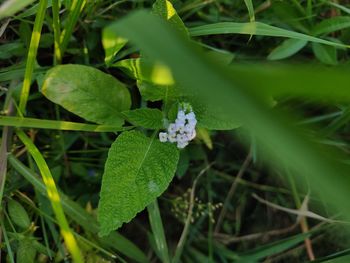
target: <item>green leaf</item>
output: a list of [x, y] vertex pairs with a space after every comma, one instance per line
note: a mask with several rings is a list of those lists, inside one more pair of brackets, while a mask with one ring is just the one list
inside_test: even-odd
[[124, 123], [122, 114], [119, 112], [130, 109], [131, 100], [129, 92], [122, 83], [110, 75], [91, 67], [80, 65], [61, 65], [55, 67], [47, 72], [41, 91], [49, 100], [60, 105], [66, 109], [89, 121], [104, 124], [120, 126]]
[[126, 45], [127, 41], [126, 39], [121, 37], [117, 35], [113, 29], [113, 27], [108, 26], [104, 28], [102, 35], [102, 42], [105, 52], [105, 63], [109, 66], [111, 63], [115, 55]]
[[0, 7], [0, 19], [4, 18], [5, 17], [14, 15], [17, 12], [21, 10], [31, 3], [35, 1], [33, 0], [7, 0], [2, 3]]
[[112, 65], [113, 67], [117, 67], [125, 73], [131, 77], [137, 80], [145, 81], [150, 82], [154, 84], [161, 85], [174, 85], [174, 80], [172, 74], [169, 68], [158, 62], [155, 62], [149, 59], [145, 58], [137, 58], [135, 59], [130, 59], [122, 60]]
[[277, 46], [268, 56], [267, 58], [270, 60], [278, 60], [290, 57], [298, 52], [304, 47], [305, 47], [308, 42], [309, 41], [297, 39], [288, 39], [284, 41], [283, 41], [281, 45]]
[[312, 43], [312, 48], [313, 52], [317, 59], [326, 64], [330, 65], [334, 65], [338, 64], [337, 57], [337, 51], [335, 47], [327, 46], [320, 44], [316, 43]]
[[322, 39], [304, 34], [280, 28], [259, 22], [242, 23], [228, 22], [221, 22], [219, 23], [209, 24], [191, 28], [189, 30], [191, 36], [199, 36], [219, 34], [238, 34], [257, 35], [279, 37], [283, 37], [296, 39], [313, 42], [334, 46], [341, 47], [349, 47], [349, 46], [342, 44]]
[[20, 239], [19, 244], [17, 249], [16, 258], [16, 262], [19, 263], [30, 263], [35, 262], [36, 250], [33, 240], [29, 238], [25, 238], [21, 240]]
[[16, 201], [11, 199], [8, 203], [8, 212], [11, 219], [15, 224], [23, 229], [28, 229], [31, 223], [28, 215], [26, 211], [21, 204]]
[[175, 145], [168, 143], [161, 143], [156, 136], [150, 138], [137, 131], [132, 131], [128, 132], [123, 132], [111, 146], [105, 166], [105, 171], [103, 177], [98, 210], [98, 220], [100, 224], [100, 235], [103, 236], [120, 227], [123, 223], [128, 222], [166, 190], [174, 175], [179, 157], [179, 152]]
[[188, 36], [188, 31], [186, 27], [181, 19], [178, 15], [175, 9], [170, 1], [166, 0], [156, 0], [156, 1], [153, 5], [152, 12], [168, 22], [174, 28], [182, 33], [186, 36]]
[[131, 123], [136, 126], [140, 126], [151, 129], [158, 129], [163, 128], [163, 115], [161, 111], [157, 109], [146, 108], [143, 108], [139, 109], [121, 112], [126, 116], [126, 119]]
[[314, 27], [312, 31], [314, 35], [323, 35], [340, 30], [350, 27], [350, 17], [346, 16], [336, 16], [322, 21], [317, 25]]

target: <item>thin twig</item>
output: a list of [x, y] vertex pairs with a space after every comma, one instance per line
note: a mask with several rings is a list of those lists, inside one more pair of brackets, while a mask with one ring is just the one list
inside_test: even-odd
[[189, 206], [188, 213], [182, 233], [176, 248], [176, 250], [174, 258], [172, 262], [175, 263], [179, 262], [185, 243], [188, 233], [191, 222], [193, 211], [195, 196], [195, 190], [197, 183], [200, 178], [213, 164], [214, 163], [211, 163], [203, 169], [200, 172], [194, 181], [191, 191], [190, 196], [190, 202]]
[[252, 159], [252, 150], [250, 150], [239, 171], [236, 176], [235, 180], [233, 182], [225, 200], [221, 211], [219, 215], [217, 223], [215, 227], [214, 232], [215, 234], [219, 232], [224, 218], [225, 218], [227, 212], [227, 208], [230, 201], [231, 201], [238, 184], [239, 180], [243, 175]]

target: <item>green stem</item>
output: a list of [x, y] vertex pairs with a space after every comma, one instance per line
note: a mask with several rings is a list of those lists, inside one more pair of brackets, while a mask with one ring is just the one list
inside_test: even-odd
[[46, 162], [40, 152], [27, 135], [21, 130], [17, 130], [16, 133], [20, 139], [24, 144], [36, 163], [40, 171], [45, 185], [47, 190], [47, 194], [51, 203], [56, 218], [60, 227], [61, 233], [66, 244], [67, 248], [71, 254], [74, 262], [81, 263], [83, 262], [83, 258], [80, 250], [78, 246], [75, 238], [72, 232], [69, 227], [68, 222], [62, 208], [61, 199], [57, 190], [55, 182], [47, 165]]
[[52, 3], [53, 22], [54, 38], [54, 64], [60, 64], [62, 60], [60, 44], [60, 38], [61, 32], [60, 27], [59, 8], [59, 1], [57, 0], [53, 0]]

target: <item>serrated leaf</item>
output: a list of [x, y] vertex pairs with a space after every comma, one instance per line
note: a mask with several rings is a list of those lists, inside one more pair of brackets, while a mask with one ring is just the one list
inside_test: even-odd
[[128, 59], [122, 60], [112, 65], [113, 67], [117, 67], [125, 73], [131, 77], [137, 80], [150, 82], [159, 85], [174, 85], [174, 80], [172, 74], [169, 68], [162, 64], [157, 62], [154, 62], [146, 58], [137, 58], [135, 59]]
[[298, 52], [304, 47], [305, 47], [308, 42], [309, 41], [297, 39], [286, 39], [288, 40], [283, 41], [281, 45], [278, 46], [274, 49], [272, 51], [268, 56], [267, 58], [270, 60], [278, 60], [290, 57]]
[[121, 112], [129, 109], [131, 104], [130, 94], [127, 88], [120, 82], [112, 76], [94, 68], [86, 66], [69, 64], [57, 66], [47, 72], [41, 91], [49, 100], [60, 105], [69, 111], [89, 121], [103, 124], [107, 124], [119, 126], [123, 125], [124, 121]]
[[100, 224], [100, 235], [103, 236], [118, 228], [124, 223], [129, 222], [137, 213], [141, 211], [161, 194], [166, 190], [174, 175], [179, 157], [179, 152], [175, 145], [168, 143], [161, 143], [156, 136], [150, 138], [139, 132], [135, 131], [128, 131], [121, 134], [111, 146], [105, 166], [105, 171], [103, 177], [98, 210], [98, 220]]
[[163, 115], [161, 111], [157, 109], [146, 108], [142, 108], [140, 109], [132, 110], [128, 111], [124, 111], [123, 113], [126, 117], [127, 120], [131, 123], [136, 126], [140, 126], [151, 129], [158, 129], [163, 128]]
[[312, 44], [312, 49], [315, 56], [318, 60], [326, 64], [330, 65], [334, 65], [338, 64], [337, 57], [337, 51], [335, 47], [327, 46], [321, 44], [315, 43]]
[[187, 36], [189, 35], [188, 31], [186, 27], [181, 19], [178, 15], [175, 9], [170, 1], [166, 0], [158, 0], [153, 4], [152, 13], [153, 13], [159, 16], [165, 20], [168, 21], [171, 26], [180, 32]]
[[108, 66], [110, 65], [112, 61], [114, 56], [125, 46], [128, 41], [127, 39], [121, 37], [116, 34], [114, 29], [113, 28], [113, 24], [110, 26], [105, 27], [102, 33], [102, 41], [103, 47], [105, 51], [105, 62]]
[[323, 20], [322, 20], [319, 24], [314, 27], [312, 31], [314, 35], [321, 35], [326, 34], [340, 30], [350, 27], [350, 17], [346, 16], [338, 16]]
[[16, 258], [16, 262], [19, 263], [31, 263], [35, 261], [36, 252], [37, 252], [34, 245], [33, 240], [29, 238], [25, 238], [19, 241], [19, 245], [17, 249]]
[[10, 200], [8, 203], [8, 212], [10, 217], [14, 224], [15, 224], [23, 229], [28, 229], [31, 223], [28, 215], [26, 211], [22, 205], [18, 202], [14, 200]]

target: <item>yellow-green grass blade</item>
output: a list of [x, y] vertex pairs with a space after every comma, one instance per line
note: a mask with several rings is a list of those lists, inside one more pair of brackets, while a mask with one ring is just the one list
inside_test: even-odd
[[24, 144], [36, 163], [41, 173], [44, 183], [46, 187], [48, 197], [50, 201], [57, 220], [60, 227], [60, 231], [63, 238], [68, 249], [72, 256], [74, 262], [78, 263], [83, 262], [83, 258], [75, 238], [70, 228], [62, 207], [61, 199], [57, 190], [56, 185], [49, 169], [43, 157], [40, 152], [28, 136], [21, 130], [17, 130], [16, 133], [20, 139]]
[[20, 98], [19, 108], [20, 112], [24, 114], [25, 112], [27, 102], [30, 90], [30, 87], [36, 59], [38, 47], [40, 42], [41, 32], [45, 16], [46, 9], [47, 5], [47, 0], [40, 0], [38, 11], [36, 16], [33, 30], [30, 43], [27, 59], [24, 78], [23, 85]]
[[54, 64], [60, 64], [62, 59], [61, 53], [60, 42], [61, 29], [60, 28], [59, 8], [59, 1], [57, 0], [52, 0], [52, 18], [53, 22], [54, 40]]
[[86, 0], [73, 0], [69, 12], [70, 12], [65, 25], [64, 29], [61, 34], [60, 46], [61, 50], [61, 56], [63, 56], [65, 52], [72, 34], [75, 26], [79, 18], [79, 16], [86, 3]]
[[123, 131], [131, 129], [133, 127], [121, 127], [110, 125], [99, 125], [80, 123], [64, 121], [50, 120], [45, 120], [33, 118], [12, 117], [6, 116], [0, 116], [0, 126], [7, 126], [27, 128], [50, 129], [72, 131], [98, 132], [112, 132]]

